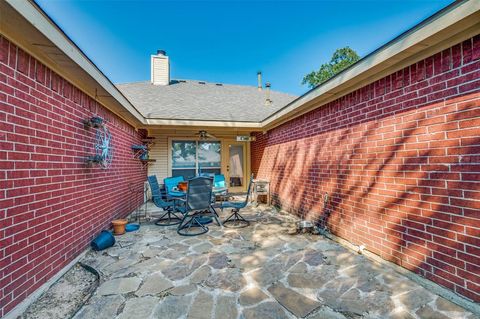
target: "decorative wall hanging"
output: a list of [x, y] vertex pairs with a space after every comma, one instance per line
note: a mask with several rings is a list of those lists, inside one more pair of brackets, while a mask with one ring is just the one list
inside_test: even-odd
[[95, 140], [93, 148], [94, 150], [94, 155], [87, 158], [87, 163], [91, 165], [96, 164], [100, 165], [104, 170], [110, 167], [112, 162], [113, 156], [112, 140], [112, 136], [109, 130], [106, 126], [102, 119], [98, 117], [92, 117], [89, 121], [96, 124], [90, 125], [96, 129]]
[[147, 167], [149, 163], [155, 162], [157, 160], [153, 159], [149, 159], [149, 152], [151, 147], [154, 143], [154, 138], [152, 137], [148, 137], [144, 139], [142, 139], [143, 144], [137, 145], [132, 145], [132, 150], [134, 153], [134, 159], [140, 160], [144, 167]]
[[[85, 128], [88, 129], [92, 127], [96, 129], [95, 138], [93, 149], [94, 155], [88, 156], [86, 161], [89, 166], [95, 164], [100, 165], [104, 170], [110, 167], [112, 163], [113, 156], [112, 139], [112, 135], [107, 127], [104, 119], [98, 116], [94, 116], [89, 119], [83, 121]], [[97, 103], [97, 94], [95, 97], [95, 103]]]

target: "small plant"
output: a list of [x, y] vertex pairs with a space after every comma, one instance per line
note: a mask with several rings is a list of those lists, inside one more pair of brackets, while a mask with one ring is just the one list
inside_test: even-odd
[[104, 122], [103, 118], [96, 116], [94, 116], [89, 119], [83, 120], [84, 126], [87, 128], [93, 127], [94, 128], [99, 128], [103, 126]]
[[95, 155], [93, 156], [88, 156], [86, 160], [87, 165], [89, 166], [93, 166], [95, 164], [102, 164], [104, 160], [102, 156], [100, 155]]

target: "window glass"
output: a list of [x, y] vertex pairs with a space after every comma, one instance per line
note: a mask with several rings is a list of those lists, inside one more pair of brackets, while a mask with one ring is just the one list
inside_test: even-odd
[[220, 142], [198, 142], [198, 154], [199, 168], [203, 171], [204, 168], [221, 168], [221, 146]]
[[174, 169], [191, 168], [196, 169], [196, 141], [172, 141], [172, 168]]
[[194, 169], [172, 169], [172, 176], [174, 177], [179, 176], [183, 176], [185, 180], [191, 179], [192, 178], [196, 176], [196, 170]]
[[229, 179], [229, 186], [233, 187], [244, 186], [244, 170], [243, 172], [244, 164], [243, 162], [244, 158], [244, 145], [229, 145], [229, 174], [230, 178]]
[[206, 173], [221, 174], [221, 143], [217, 141], [172, 141], [172, 176], [184, 176], [185, 179], [193, 178], [201, 173]]

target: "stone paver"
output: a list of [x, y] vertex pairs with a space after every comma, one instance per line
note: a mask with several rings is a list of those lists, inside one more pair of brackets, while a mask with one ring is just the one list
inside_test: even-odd
[[215, 315], [215, 319], [236, 319], [238, 314], [235, 297], [229, 296], [219, 296], [216, 303]]
[[137, 296], [154, 295], [158, 294], [164, 291], [174, 287], [171, 281], [165, 279], [162, 275], [158, 273], [154, 273], [146, 278], [143, 283], [139, 290], [135, 293]]
[[284, 308], [277, 303], [271, 302], [266, 302], [258, 305], [252, 308], [246, 308], [243, 313], [244, 319], [260, 319], [258, 318], [267, 319], [287, 319], [289, 318], [285, 312]]
[[[478, 317], [445, 299], [441, 298], [389, 268], [375, 263], [321, 236], [309, 235], [292, 235], [296, 219], [286, 214], [275, 213], [269, 208], [261, 206], [255, 209], [249, 208], [242, 210], [242, 214], [251, 221], [250, 226], [242, 229], [230, 229], [211, 224], [209, 233], [191, 238], [179, 236], [175, 227], [159, 227], [151, 223], [142, 223], [139, 230], [117, 237], [117, 245], [102, 252], [89, 251], [82, 261], [100, 271], [102, 284], [98, 287], [91, 299], [77, 312], [75, 319], [129, 318], [194, 319], [292, 319], [297, 318], [320, 319], [416, 319], [433, 318], [478, 319]], [[223, 219], [229, 212], [220, 213]]]
[[125, 302], [125, 298], [120, 295], [113, 295], [109, 296], [101, 296], [103, 297], [96, 296], [92, 297], [87, 304], [83, 306], [81, 310], [72, 318], [76, 319], [86, 319], [90, 318], [103, 319], [109, 319], [114, 318], [117, 314], [119, 308]]
[[132, 298], [127, 301], [123, 310], [121, 314], [116, 319], [129, 319], [133, 318], [140, 319], [147, 319], [151, 318], [154, 312], [155, 308], [159, 302], [159, 298], [149, 296], [138, 298]]
[[461, 313], [465, 310], [463, 308], [455, 304], [448, 300], [441, 297], [438, 297], [436, 301], [436, 306], [438, 310], [442, 311], [451, 312], [456, 312]]
[[449, 319], [450, 317], [443, 314], [437, 311], [436, 311], [429, 306], [425, 306], [416, 311], [417, 316], [423, 319]]
[[419, 288], [411, 291], [401, 295], [397, 298], [408, 308], [413, 308], [413, 309], [417, 308], [422, 307], [433, 300], [435, 297], [434, 295], [428, 292], [425, 288], [421, 287]]
[[204, 265], [198, 269], [192, 274], [190, 278], [190, 282], [193, 283], [198, 284], [204, 282], [211, 274], [211, 268], [208, 266]]
[[268, 290], [279, 303], [291, 312], [298, 317], [303, 318], [321, 306], [319, 302], [311, 299], [293, 290], [286, 287], [282, 283], [277, 283], [268, 288]]
[[240, 290], [246, 285], [246, 281], [239, 269], [226, 269], [211, 275], [205, 282], [206, 287], [221, 289], [227, 291], [235, 292]]
[[185, 317], [192, 302], [193, 298], [192, 296], [166, 296], [160, 303], [155, 310], [155, 318], [164, 319], [176, 319]]
[[143, 281], [139, 278], [133, 277], [131, 278], [119, 278], [104, 282], [97, 290], [97, 295], [104, 295], [123, 294], [136, 291], [141, 283]]
[[190, 308], [187, 319], [211, 319], [212, 312], [213, 308], [213, 296], [203, 291], [199, 291], [199, 292]]
[[256, 286], [245, 291], [240, 294], [239, 301], [240, 305], [246, 306], [250, 306], [259, 303], [268, 298], [269, 298], [265, 293], [258, 288]]
[[197, 291], [197, 286], [193, 284], [188, 284], [190, 285], [186, 285], [178, 286], [169, 291], [169, 294], [176, 296], [182, 296], [190, 294], [196, 291]]
[[308, 319], [348, 319], [342, 313], [336, 312], [330, 309], [326, 308], [325, 309], [321, 309], [311, 316], [308, 317]]

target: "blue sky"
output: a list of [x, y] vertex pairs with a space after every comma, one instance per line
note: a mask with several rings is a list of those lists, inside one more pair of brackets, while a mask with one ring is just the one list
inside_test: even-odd
[[115, 83], [150, 80], [150, 55], [163, 48], [170, 57], [172, 79], [192, 79], [235, 84], [256, 85], [256, 72], [261, 69], [265, 81], [271, 81], [272, 89], [299, 95], [308, 90], [307, 86], [301, 84], [302, 77], [328, 60], [337, 47], [350, 46], [362, 56], [367, 54], [450, 3], [452, 0], [350, 1], [190, 1], [82, 1], [36, 0], [39, 4], [103, 72]]

